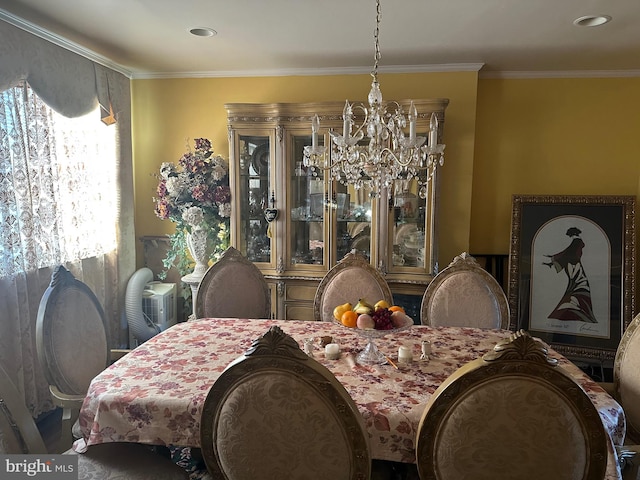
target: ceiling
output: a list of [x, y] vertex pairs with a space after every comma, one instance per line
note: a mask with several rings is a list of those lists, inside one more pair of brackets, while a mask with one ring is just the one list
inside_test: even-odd
[[[374, 0], [182, 0], [0, 0], [0, 18], [76, 50], [133, 78], [192, 76], [240, 76], [355, 73], [369, 72], [373, 64], [375, 13]], [[640, 4], [633, 0], [382, 0], [380, 71], [435, 71], [480, 70], [480, 74], [572, 75], [583, 74], [640, 75]], [[578, 27], [572, 23], [578, 17], [598, 14], [611, 15], [612, 21], [599, 27]], [[188, 32], [193, 27], [210, 27], [218, 32], [214, 37], [197, 37]]]

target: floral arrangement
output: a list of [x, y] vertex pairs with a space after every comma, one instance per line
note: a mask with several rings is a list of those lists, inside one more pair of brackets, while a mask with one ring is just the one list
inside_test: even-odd
[[196, 230], [205, 229], [212, 247], [212, 259], [216, 257], [227, 248], [229, 241], [229, 219], [231, 211], [231, 197], [228, 173], [228, 163], [219, 155], [215, 155], [210, 140], [203, 138], [195, 138], [193, 151], [188, 147], [187, 151], [179, 160], [177, 165], [169, 162], [162, 163], [158, 177], [159, 181], [154, 199], [155, 213], [160, 219], [173, 221], [176, 225], [176, 232], [170, 238], [171, 246], [164, 261], [165, 268], [177, 267], [181, 274], [186, 274], [191, 265], [186, 253], [187, 249], [186, 234]]

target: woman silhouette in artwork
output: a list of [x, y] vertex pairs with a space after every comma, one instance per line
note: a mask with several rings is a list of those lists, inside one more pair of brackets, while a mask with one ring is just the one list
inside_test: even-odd
[[567, 230], [566, 235], [572, 238], [570, 245], [562, 251], [553, 255], [544, 255], [551, 260], [542, 264], [555, 268], [557, 273], [564, 270], [569, 281], [563, 297], [548, 317], [565, 321], [579, 321], [591, 323], [598, 323], [593, 313], [590, 289], [588, 280], [581, 262], [582, 252], [585, 244], [580, 237], [581, 231], [577, 227], [572, 227]]

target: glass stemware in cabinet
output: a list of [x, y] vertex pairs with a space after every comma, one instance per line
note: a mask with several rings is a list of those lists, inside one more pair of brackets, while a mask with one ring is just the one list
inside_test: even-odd
[[240, 159], [240, 198], [248, 200], [240, 204], [240, 247], [250, 261], [257, 262], [269, 262], [271, 254], [271, 240], [268, 234], [268, 223], [264, 216], [264, 211], [267, 206], [270, 189], [270, 139], [266, 136], [240, 136], [239, 140], [241, 152]]
[[290, 177], [291, 233], [290, 239], [291, 263], [295, 265], [318, 265], [323, 264], [325, 253], [325, 230], [324, 226], [325, 216], [325, 190], [322, 170], [304, 166], [303, 157], [303, 148], [311, 143], [311, 136], [293, 136], [293, 152], [289, 166], [292, 173]]

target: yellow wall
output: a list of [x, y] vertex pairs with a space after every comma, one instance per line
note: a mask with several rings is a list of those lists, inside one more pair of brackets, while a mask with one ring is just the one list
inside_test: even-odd
[[[163, 161], [176, 162], [185, 151], [187, 139], [206, 137], [212, 140], [216, 152], [228, 157], [228, 146], [225, 103], [258, 103], [366, 100], [372, 78], [368, 75], [201, 79], [168, 79], [136, 80], [132, 82], [132, 115], [135, 175], [136, 215], [136, 236], [165, 234], [172, 231], [172, 223], [155, 218], [152, 199], [158, 181], [154, 176]], [[440, 263], [449, 262], [454, 255], [468, 248], [470, 223], [473, 156], [475, 129], [477, 72], [462, 73], [384, 74], [379, 77], [384, 98], [398, 100], [412, 98], [449, 98], [450, 102], [446, 112], [444, 139], [446, 145], [446, 162], [441, 175], [442, 189]], [[138, 265], [142, 266], [141, 248], [138, 249]]]
[[475, 252], [509, 253], [511, 212], [511, 198], [512, 194], [640, 195], [640, 78], [593, 79], [483, 79], [479, 81], [471, 220], [470, 249]]
[[[593, 194], [640, 195], [640, 78], [596, 79], [478, 79], [476, 72], [453, 73], [387, 74], [379, 76], [385, 99], [449, 98], [444, 133], [446, 160], [441, 176], [439, 263], [442, 269], [459, 252], [506, 254], [509, 250], [512, 194]], [[153, 214], [152, 196], [157, 182], [153, 175], [163, 161], [176, 161], [185, 151], [186, 138], [207, 137], [211, 139], [217, 152], [228, 156], [225, 103], [253, 103], [363, 100], [369, 91], [370, 75], [342, 76], [243, 78], [224, 79], [134, 80], [132, 84], [137, 237], [172, 232], [172, 223], [159, 221]]]

